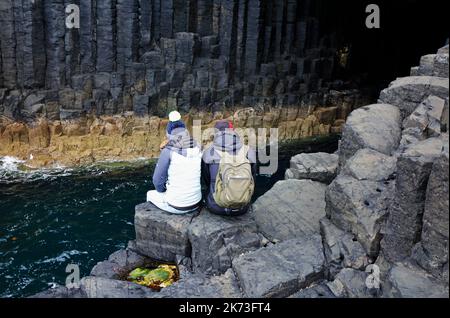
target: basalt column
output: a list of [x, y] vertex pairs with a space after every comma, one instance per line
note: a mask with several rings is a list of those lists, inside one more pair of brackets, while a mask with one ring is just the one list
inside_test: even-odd
[[0, 21], [2, 21], [2, 26], [0, 29], [0, 37], [2, 69], [2, 78], [3, 86], [11, 89], [15, 88], [17, 84], [17, 80], [16, 47], [15, 20], [14, 13], [13, 0], [2, 0], [0, 3]]

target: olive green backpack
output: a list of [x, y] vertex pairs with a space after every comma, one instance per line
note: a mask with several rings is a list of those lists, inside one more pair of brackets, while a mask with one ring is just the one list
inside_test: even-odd
[[247, 158], [248, 150], [248, 146], [243, 146], [236, 155], [229, 154], [228, 152], [217, 151], [221, 158], [217, 175], [213, 197], [215, 201], [220, 207], [225, 208], [237, 209], [247, 206], [251, 201], [254, 192], [255, 184], [252, 173], [250, 161]]

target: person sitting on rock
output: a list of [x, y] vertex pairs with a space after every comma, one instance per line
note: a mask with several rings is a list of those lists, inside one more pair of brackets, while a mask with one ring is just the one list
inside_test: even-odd
[[180, 119], [176, 121], [170, 121], [167, 128], [167, 133], [168, 141], [162, 150], [153, 175], [153, 183], [156, 190], [149, 191], [147, 194], [147, 201], [152, 203], [160, 209], [173, 214], [183, 214], [195, 211], [199, 209], [202, 200], [201, 185], [201, 163], [202, 153], [200, 148], [190, 135], [184, 124]]
[[239, 135], [235, 132], [231, 121], [218, 121], [215, 126], [215, 134], [213, 144], [203, 152], [202, 169], [202, 178], [207, 188], [205, 203], [208, 208], [212, 213], [224, 216], [237, 216], [245, 214], [248, 211], [254, 191], [256, 171], [256, 152], [248, 146], [244, 145]]

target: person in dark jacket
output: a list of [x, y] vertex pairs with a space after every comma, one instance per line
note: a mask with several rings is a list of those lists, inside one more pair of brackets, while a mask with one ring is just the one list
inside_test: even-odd
[[[232, 209], [220, 207], [215, 201], [213, 195], [215, 192], [216, 180], [219, 168], [219, 164], [221, 158], [217, 151], [227, 152], [233, 155], [237, 154], [243, 146], [243, 143], [239, 135], [234, 131], [232, 121], [218, 121], [215, 126], [215, 134], [213, 144], [204, 151], [202, 161], [202, 178], [203, 182], [206, 186], [205, 201], [207, 208], [214, 214], [225, 216], [237, 216], [245, 214], [248, 210], [250, 205], [237, 209]], [[247, 157], [251, 164], [253, 177], [255, 180], [256, 174], [256, 151], [250, 147]]]

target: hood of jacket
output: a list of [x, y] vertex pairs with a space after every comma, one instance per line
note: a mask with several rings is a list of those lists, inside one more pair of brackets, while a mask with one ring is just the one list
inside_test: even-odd
[[188, 130], [183, 128], [184, 129], [177, 129], [170, 134], [167, 135], [169, 141], [166, 147], [166, 148], [170, 150], [178, 153], [183, 154], [186, 152], [182, 150], [185, 150], [196, 147], [197, 145], [193, 138], [190, 135]]
[[214, 146], [216, 150], [222, 151], [233, 152], [239, 151], [242, 147], [243, 146], [241, 138], [234, 131], [230, 130], [225, 130], [227, 131], [221, 131], [215, 134], [213, 142], [213, 146]]

